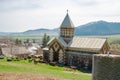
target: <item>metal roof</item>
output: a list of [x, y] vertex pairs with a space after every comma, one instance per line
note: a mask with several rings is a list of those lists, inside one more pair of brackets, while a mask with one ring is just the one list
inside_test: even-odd
[[67, 13], [60, 27], [63, 28], [67, 28], [65, 27], [69, 28], [73, 28], [74, 26], [71, 19], [70, 18], [68, 13]]
[[65, 47], [72, 48], [82, 49], [95, 50], [100, 50], [104, 44], [106, 40], [107, 39], [99, 38], [93, 38], [87, 37], [89, 38], [83, 37], [73, 37], [72, 41], [68, 44], [66, 44], [64, 40], [62, 39], [64, 38], [58, 37], [60, 38], [55, 38], [51, 39], [48, 43], [49, 45], [54, 39], [55, 41], [55, 39]]
[[97, 50], [101, 49], [104, 44], [106, 40], [107, 39], [97, 38], [92, 38], [88, 37], [90, 38], [80, 37], [73, 37], [72, 41], [67, 45], [70, 47], [75, 48], [88, 49], [92, 49]]
[[55, 37], [51, 39], [47, 44], [48, 46], [52, 41], [56, 40], [65, 47], [67, 47], [67, 45], [63, 39], [64, 38], [58, 37], [60, 38], [55, 38]]

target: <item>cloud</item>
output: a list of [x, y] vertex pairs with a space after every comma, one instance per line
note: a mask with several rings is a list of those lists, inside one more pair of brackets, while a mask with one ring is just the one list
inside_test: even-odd
[[29, 29], [44, 28], [55, 28], [59, 27], [66, 14], [66, 11], [68, 8], [70, 16], [75, 26], [78, 26], [84, 24], [88, 22], [99, 20], [114, 21], [120, 22], [120, 1], [118, 0], [0, 0], [0, 23], [1, 31], [24, 31]]
[[29, 9], [27, 10], [31, 9], [42, 8], [43, 7], [41, 3], [43, 2], [40, 0], [0, 0], [0, 11], [12, 11], [21, 10], [25, 10]]

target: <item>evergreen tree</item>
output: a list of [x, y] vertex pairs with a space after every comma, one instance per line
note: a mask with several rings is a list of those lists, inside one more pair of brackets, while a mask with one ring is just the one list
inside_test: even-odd
[[47, 36], [47, 43], [50, 39], [50, 36]]
[[15, 41], [16, 46], [17, 45], [19, 44], [19, 40], [17, 38]]
[[46, 33], [45, 33], [42, 40], [43, 46], [44, 48], [46, 46], [48, 41], [50, 40], [50, 36], [47, 36]]
[[16, 38], [15, 43], [17, 45], [19, 45], [23, 42], [21, 40], [17, 39]]
[[33, 43], [37, 42], [35, 41], [37, 40], [33, 39]]
[[19, 40], [19, 44], [22, 44], [22, 42], [23, 41]]
[[28, 39], [26, 41], [28, 44], [30, 40]]

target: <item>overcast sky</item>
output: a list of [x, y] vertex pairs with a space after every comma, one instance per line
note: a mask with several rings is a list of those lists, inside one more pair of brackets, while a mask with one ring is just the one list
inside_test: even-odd
[[76, 27], [80, 25], [86, 24], [86, 23], [94, 21], [103, 20], [111, 22], [120, 22], [120, 0], [0, 0], [0, 32], [20, 32], [32, 29], [46, 28], [51, 29], [60, 27], [61, 24], [66, 14], [66, 10], [68, 9], [69, 10], [69, 14], [75, 26]]

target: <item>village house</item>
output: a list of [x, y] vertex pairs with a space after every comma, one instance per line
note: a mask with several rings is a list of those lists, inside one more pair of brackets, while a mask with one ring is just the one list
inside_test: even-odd
[[1, 47], [0, 48], [1, 54], [3, 54], [5, 56], [18, 55], [22, 55], [20, 54], [24, 55], [29, 53], [26, 47], [22, 46], [18, 46], [12, 45], [13, 46]]
[[109, 45], [107, 41], [107, 39], [101, 38], [84, 37], [74, 36], [74, 26], [70, 18], [68, 13], [67, 13], [60, 27], [60, 33], [58, 38], [54, 38], [50, 40], [47, 44], [48, 48], [44, 48], [44, 52], [43, 57], [44, 57], [44, 61], [53, 62], [55, 62], [62, 65], [73, 66], [77, 67], [78, 68], [84, 68], [90, 70], [92, 69], [92, 60], [93, 54], [105, 54], [109, 53], [109, 49], [110, 49]]

